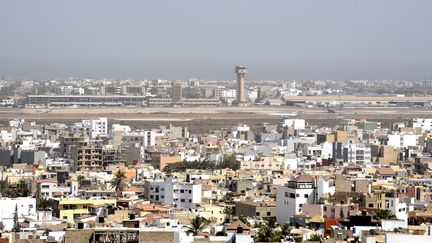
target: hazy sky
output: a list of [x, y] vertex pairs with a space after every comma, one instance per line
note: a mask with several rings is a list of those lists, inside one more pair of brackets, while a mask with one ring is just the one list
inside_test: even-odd
[[48, 0], [0, 0], [0, 74], [16, 78], [93, 77], [150, 79], [155, 78], [190, 78], [229, 79], [234, 78], [234, 64], [248, 65], [248, 79], [382, 79], [405, 79], [420, 80], [432, 76], [432, 0], [213, 0], [158, 0], [154, 1], [136, 0], [76, 0], [70, 1]]

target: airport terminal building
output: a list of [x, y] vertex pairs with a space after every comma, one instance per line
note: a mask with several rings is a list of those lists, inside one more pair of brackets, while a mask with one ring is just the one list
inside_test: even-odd
[[147, 98], [144, 96], [135, 96], [113, 95], [106, 96], [96, 95], [28, 95], [25, 103], [27, 107], [54, 106], [96, 106], [136, 106], [138, 107], [143, 106], [147, 106]]

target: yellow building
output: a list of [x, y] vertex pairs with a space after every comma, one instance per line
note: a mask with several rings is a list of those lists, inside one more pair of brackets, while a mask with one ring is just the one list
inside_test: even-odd
[[228, 216], [224, 213], [225, 207], [225, 206], [218, 205], [212, 204], [204, 204], [200, 209], [200, 216], [201, 216], [212, 222], [219, 224], [223, 224], [225, 222], [225, 218]]
[[89, 213], [88, 206], [105, 205], [109, 205], [116, 206], [117, 200], [115, 199], [91, 199], [69, 198], [61, 198], [59, 199], [50, 199], [54, 207], [54, 216], [59, 218], [68, 222], [73, 222], [75, 218]]

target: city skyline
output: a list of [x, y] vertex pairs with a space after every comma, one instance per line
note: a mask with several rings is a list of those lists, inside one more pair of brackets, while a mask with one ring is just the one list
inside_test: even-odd
[[365, 79], [422, 80], [432, 77], [432, 69], [430, 41], [432, 35], [428, 25], [432, 19], [428, 11], [432, 5], [430, 1], [416, 1], [416, 5], [403, 1], [333, 1], [306, 3], [299, 3], [291, 1], [276, 1], [271, 4], [258, 1], [219, 1], [215, 4], [188, 0], [180, 2], [163, 1], [155, 3], [101, 1], [65, 3], [54, 1], [33, 2], [27, 1], [0, 3], [3, 13], [0, 17], [0, 26], [2, 33], [0, 40], [0, 74], [19, 79], [43, 79], [59, 77], [125, 78], [138, 79], [148, 78], [185, 79], [193, 77], [200, 79], [233, 79], [232, 67], [239, 64], [246, 65], [251, 71], [248, 75], [248, 80], [287, 80], [334, 79], [338, 80]]

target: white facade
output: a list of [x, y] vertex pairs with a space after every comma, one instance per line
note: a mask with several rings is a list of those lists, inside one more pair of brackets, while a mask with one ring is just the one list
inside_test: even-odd
[[329, 179], [328, 180], [320, 179], [321, 180], [317, 180], [317, 196], [318, 198], [322, 198], [326, 195], [330, 195], [329, 196], [334, 194], [336, 189], [333, 181]]
[[281, 121], [281, 126], [284, 127], [291, 127], [297, 130], [300, 129], [305, 129], [305, 124], [306, 124], [304, 119], [283, 119], [282, 123]]
[[289, 222], [290, 218], [295, 215], [302, 213], [302, 208], [303, 204], [312, 204], [314, 201], [314, 188], [313, 181], [309, 182], [302, 182], [290, 181], [287, 186], [282, 186], [278, 187], [276, 195], [276, 216], [277, 222], [281, 224]]
[[113, 124], [112, 127], [112, 132], [119, 131], [124, 132], [122, 133], [131, 132], [131, 127], [127, 125]]
[[143, 145], [144, 147], [155, 146], [156, 136], [156, 132], [154, 131], [144, 131]]
[[194, 204], [201, 203], [202, 199], [202, 188], [201, 184], [181, 183], [172, 180], [172, 178], [167, 178], [163, 181], [148, 181], [147, 190], [147, 194], [148, 199], [152, 202], [156, 202], [165, 204], [176, 205], [177, 207], [190, 208]]
[[423, 119], [421, 118], [415, 118], [417, 119], [413, 119], [412, 123], [412, 127], [415, 128], [421, 128], [423, 132], [427, 131], [431, 131], [432, 129], [432, 119], [430, 118]]
[[47, 181], [45, 182], [41, 182], [39, 185], [39, 190], [40, 194], [42, 197], [51, 198], [56, 194], [60, 193], [65, 196], [71, 195], [76, 196], [78, 195], [78, 181], [71, 181], [70, 186], [66, 185], [59, 185], [57, 182], [53, 181]]
[[91, 138], [94, 138], [98, 136], [106, 136], [108, 132], [108, 122], [107, 118], [98, 118], [100, 119], [82, 120], [81, 122], [77, 122], [69, 128], [72, 133], [80, 133], [80, 132], [88, 134]]
[[367, 164], [371, 163], [371, 148], [369, 147], [364, 147], [359, 145], [353, 144], [345, 144], [343, 148], [343, 161], [344, 163], [348, 163], [360, 165]]
[[91, 121], [90, 134], [92, 138], [94, 138], [98, 136], [106, 136], [108, 131], [108, 122], [107, 118], [100, 118], [98, 119], [92, 119]]
[[399, 198], [390, 198], [386, 197], [385, 200], [385, 208], [393, 212], [393, 213], [399, 221], [400, 220], [405, 220], [405, 222], [408, 218], [408, 214], [407, 205], [405, 202], [401, 202]]
[[410, 146], [416, 146], [417, 136], [418, 135], [412, 134], [389, 134], [388, 136], [388, 140], [387, 144], [395, 147], [396, 148], [406, 148]]
[[235, 89], [223, 89], [221, 93], [221, 97], [224, 98], [236, 98], [237, 94], [237, 90]]
[[16, 207], [18, 212], [19, 221], [21, 222], [23, 218], [29, 216], [36, 215], [36, 199], [29, 197], [24, 197], [22, 198], [0, 198], [0, 215], [3, 223], [5, 227], [4, 229], [8, 231], [12, 229], [13, 225], [13, 219]]

